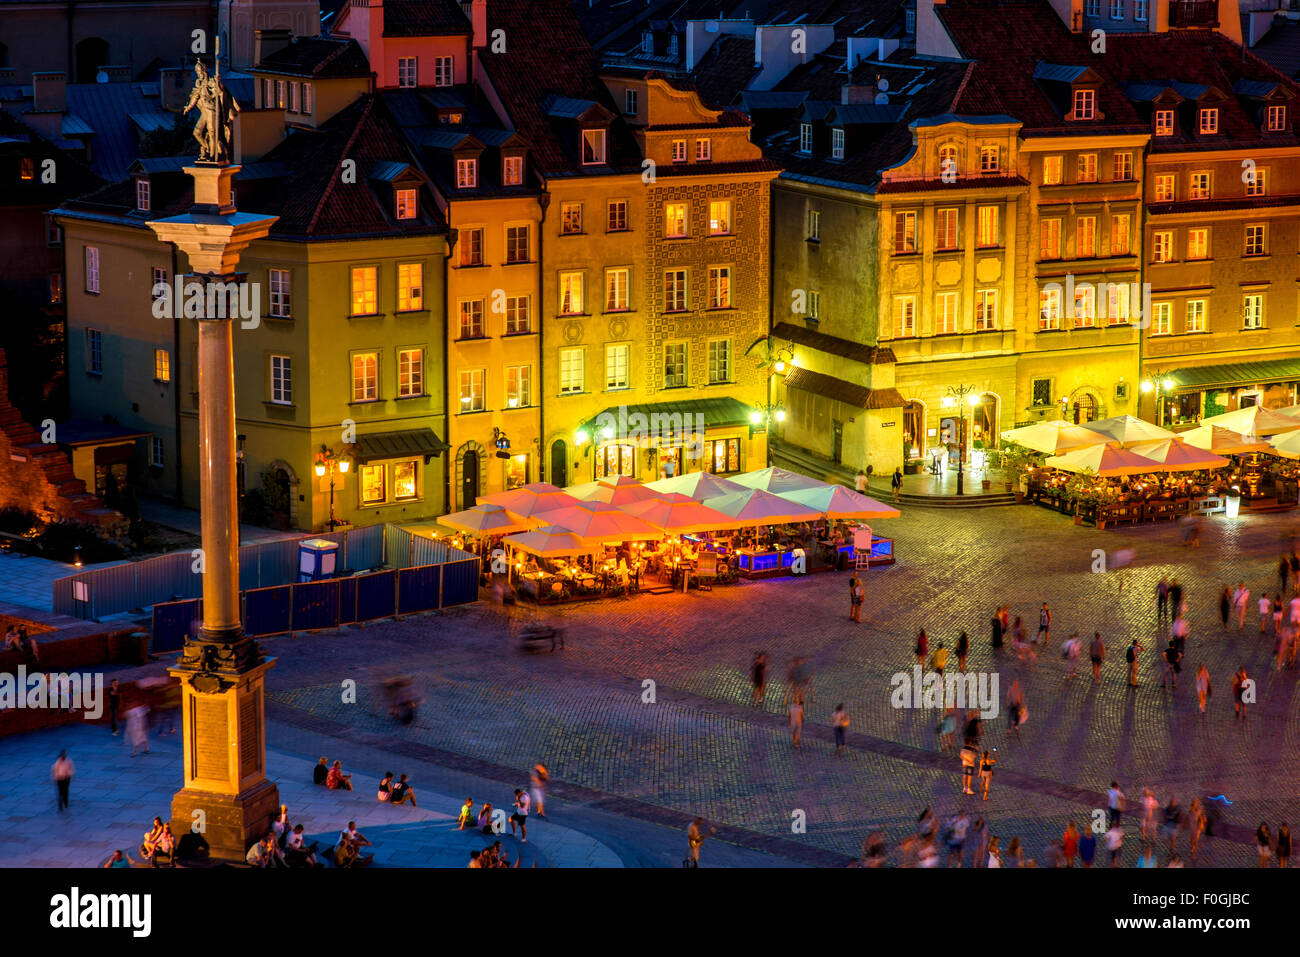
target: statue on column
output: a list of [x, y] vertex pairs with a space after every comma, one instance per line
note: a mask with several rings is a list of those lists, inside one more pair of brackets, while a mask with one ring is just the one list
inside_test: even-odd
[[201, 60], [195, 62], [196, 81], [189, 100], [182, 113], [188, 114], [191, 109], [198, 107], [199, 115], [193, 134], [200, 145], [199, 161], [227, 165], [233, 160], [234, 130], [234, 117], [240, 110], [236, 100], [220, 82], [219, 75], [209, 76]]

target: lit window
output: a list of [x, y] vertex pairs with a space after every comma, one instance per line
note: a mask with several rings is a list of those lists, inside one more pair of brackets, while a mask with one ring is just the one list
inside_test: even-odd
[[506, 367], [506, 402], [507, 408], [526, 408], [532, 406], [531, 381], [532, 366], [528, 365]]
[[1052, 155], [1043, 157], [1043, 186], [1058, 185], [1063, 182], [1063, 157], [1059, 155]]
[[154, 381], [161, 383], [167, 383], [171, 381], [171, 363], [169, 351], [164, 349], [155, 349], [154, 354]]
[[299, 112], [299, 83], [295, 82], [289, 82], [289, 112], [295, 113]]
[[687, 307], [687, 271], [683, 268], [664, 271], [664, 312], [676, 312], [685, 311]]
[[688, 205], [684, 203], [668, 203], [665, 207], [665, 236], [669, 238], [679, 238], [686, 237], [688, 233]]
[[843, 159], [845, 141], [843, 128], [834, 128], [832, 131], [831, 156], [834, 159]]
[[1244, 255], [1248, 257], [1261, 256], [1265, 255], [1265, 226], [1261, 224], [1250, 224], [1245, 227], [1245, 242]]
[[629, 375], [630, 345], [626, 344], [612, 344], [606, 346], [605, 356], [606, 380], [605, 389], [609, 391], [627, 389], [630, 385]]
[[1041, 291], [1040, 300], [1039, 331], [1060, 329], [1061, 313], [1061, 300], [1062, 292], [1060, 288], [1046, 288]]
[[367, 464], [362, 466], [360, 485], [361, 504], [364, 506], [382, 504], [387, 500], [387, 466], [383, 464]]
[[709, 341], [707, 345], [708, 365], [708, 384], [721, 384], [730, 382], [732, 374], [731, 365], [731, 339], [715, 339]]
[[1152, 312], [1152, 324], [1151, 329], [1152, 335], [1169, 335], [1172, 331], [1172, 303], [1168, 302], [1153, 303]]
[[138, 211], [150, 212], [150, 201], [151, 195], [150, 181], [146, 178], [141, 177], [136, 179], [136, 207]]
[[916, 215], [914, 211], [896, 213], [894, 219], [895, 229], [894, 254], [916, 253]]
[[290, 277], [290, 271], [286, 269], [269, 269], [268, 273], [270, 296], [270, 316], [277, 318], [291, 318]]
[[561, 203], [561, 234], [580, 234], [582, 230], [582, 216], [583, 204], [574, 202]]
[[1110, 236], [1112, 256], [1130, 255], [1131, 214], [1113, 214], [1111, 220], [1111, 227]]
[[583, 313], [584, 306], [583, 299], [583, 273], [578, 271], [560, 273], [560, 313], [564, 315], [578, 315]]
[[274, 104], [273, 93], [273, 81], [269, 78], [264, 78], [262, 82], [262, 107], [268, 109], [273, 108]]
[[1154, 202], [1169, 202], [1174, 200], [1176, 177], [1172, 174], [1162, 174], [1154, 176]]
[[588, 129], [582, 131], [582, 159], [583, 165], [600, 165], [606, 163], [606, 131], [602, 129]]
[[809, 290], [807, 293], [807, 319], [816, 320], [820, 318], [820, 291]]
[[89, 293], [100, 293], [99, 249], [88, 245], [85, 249], [85, 290]]
[[731, 233], [731, 200], [709, 201], [709, 229], [710, 235], [726, 235]]
[[458, 304], [458, 339], [475, 339], [484, 337], [484, 302], [480, 298], [470, 300], [460, 300]]
[[460, 244], [462, 252], [462, 266], [483, 266], [483, 254], [484, 250], [483, 239], [483, 230], [479, 228], [468, 228], [460, 230]]
[[953, 178], [959, 174], [959, 160], [957, 147], [949, 145], [940, 148], [938, 155], [940, 174], [949, 178]]
[[403, 88], [415, 88], [418, 84], [418, 57], [398, 57], [398, 87]]
[[810, 240], [820, 240], [820, 212], [817, 210], [809, 210], [807, 214], [807, 233], [806, 238]]
[[378, 400], [378, 353], [374, 352], [354, 354], [352, 358], [352, 402], [366, 402]]
[[529, 261], [530, 251], [530, 227], [526, 225], [512, 226], [506, 228], [506, 263], [523, 263]]
[[1284, 131], [1286, 128], [1286, 107], [1282, 105], [1272, 105], [1267, 107], [1267, 114], [1266, 127], [1267, 131], [1274, 132]]
[[1249, 294], [1244, 296], [1243, 303], [1243, 329], [1256, 329], [1263, 328], [1263, 294]]
[[935, 334], [941, 335], [954, 333], [958, 331], [957, 320], [958, 315], [957, 310], [958, 300], [956, 292], [949, 292], [936, 295], [935, 322]]
[[1188, 300], [1186, 314], [1186, 331], [1190, 333], [1205, 333], [1206, 299]]
[[1094, 258], [1096, 254], [1096, 216], [1085, 216], [1077, 218], [1076, 225], [1076, 258]]
[[997, 289], [982, 289], [976, 291], [976, 296], [974, 324], [975, 331], [988, 331], [996, 328], [998, 293]]
[[1267, 191], [1266, 187], [1267, 170], [1259, 168], [1250, 168], [1247, 173], [1245, 179], [1246, 191], [1246, 195], [1251, 196], [1265, 196]]
[[423, 350], [418, 348], [398, 350], [398, 397], [416, 397], [424, 394], [423, 366]]
[[665, 345], [664, 352], [664, 388], [684, 387], [687, 383], [687, 368], [686, 363], [687, 351], [686, 342], [673, 342]]
[[394, 499], [399, 501], [416, 499], [418, 497], [417, 464], [416, 460], [393, 462], [393, 485]]
[[51, 273], [48, 277], [48, 302], [52, 304], [62, 303], [64, 298], [63, 285], [63, 275], [60, 273]]
[[530, 298], [526, 295], [506, 297], [505, 330], [506, 335], [526, 334], [531, 330], [530, 311]]
[[981, 247], [995, 247], [999, 245], [999, 206], [980, 206], [978, 210], [977, 233], [977, 244]]
[[1153, 234], [1152, 253], [1152, 263], [1166, 263], [1172, 261], [1173, 255], [1173, 231], [1158, 231]]
[[1199, 228], [1189, 228], [1187, 236], [1187, 260], [1202, 260], [1208, 258], [1208, 243], [1209, 229], [1205, 227]]
[[1075, 287], [1074, 315], [1076, 328], [1093, 328], [1096, 324], [1096, 309], [1097, 299], [1095, 286], [1089, 283]]
[[1092, 120], [1095, 116], [1095, 91], [1091, 89], [1078, 89], [1073, 92], [1073, 119], [1078, 120]]
[[955, 207], [936, 210], [935, 227], [935, 246], [937, 250], [955, 250], [958, 246], [958, 211]]
[[271, 355], [270, 360], [270, 400], [273, 404], [288, 405], [292, 404], [293, 399], [292, 384], [292, 360], [290, 356], [284, 355]]
[[711, 161], [711, 140], [706, 138], [696, 140], [696, 155], [695, 157], [697, 162]]
[[728, 474], [740, 471], [739, 456], [739, 438], [729, 438], [727, 439], [710, 440], [705, 443], [706, 460], [708, 469], [715, 474]]
[[686, 162], [687, 158], [687, 141], [684, 139], [676, 139], [672, 141], [672, 161], [675, 163]]
[[915, 335], [915, 296], [895, 296], [894, 301], [894, 337], [910, 337]]
[[1045, 260], [1059, 259], [1061, 255], [1061, 227], [1062, 223], [1060, 219], [1043, 219], [1040, 225], [1040, 259]]
[[1077, 183], [1092, 183], [1097, 181], [1097, 154], [1093, 153], [1078, 154], [1077, 161]]
[[396, 189], [396, 219], [401, 220], [411, 220], [416, 218], [418, 209], [417, 196], [417, 190], [412, 188]]
[[435, 60], [435, 77], [434, 86], [439, 87], [453, 86], [454, 82], [454, 56], [437, 56]]
[[1107, 283], [1108, 315], [1110, 325], [1126, 324], [1130, 318], [1130, 299], [1131, 287], [1129, 283]]
[[708, 296], [710, 309], [725, 309], [731, 307], [730, 291], [731, 287], [731, 269], [727, 266], [710, 266], [708, 270]]
[[1133, 177], [1133, 154], [1129, 152], [1118, 152], [1114, 154], [1113, 163], [1113, 179], [1118, 182], [1130, 181]]
[[523, 181], [524, 158], [520, 156], [506, 156], [503, 160], [502, 181], [505, 186], [515, 186], [522, 185]]
[[458, 410], [462, 413], [483, 411], [485, 407], [485, 370], [476, 369], [459, 371], [459, 403]]
[[477, 187], [477, 174], [478, 162], [476, 158], [456, 159], [457, 188], [465, 189]]
[[1209, 172], [1195, 172], [1190, 175], [1190, 181], [1189, 198], [1193, 200], [1211, 198], [1211, 181]]
[[1214, 134], [1218, 132], [1219, 109], [1215, 108], [1204, 108], [1199, 111], [1198, 131], [1202, 134]]
[[808, 123], [801, 123], [800, 128], [800, 140], [799, 151], [803, 153], [811, 153], [812, 149], [812, 125]]
[[399, 263], [397, 267], [398, 281], [398, 311], [403, 312], [419, 311], [423, 309], [423, 263]]
[[610, 200], [607, 206], [607, 232], [624, 231], [628, 229], [628, 221], [627, 217], [628, 209], [627, 200]]
[[994, 173], [1000, 171], [1000, 147], [996, 145], [986, 145], [981, 148], [981, 173]]
[[352, 316], [363, 316], [374, 315], [378, 313], [378, 302], [377, 267], [353, 267], [351, 271], [351, 290]]
[[580, 393], [584, 391], [584, 359], [585, 351], [581, 348], [560, 349], [560, 394], [567, 394]]
[[286, 81], [282, 80], [276, 80], [276, 104], [277, 108], [282, 110], [286, 109], [287, 104], [286, 87]]
[[1169, 136], [1173, 135], [1174, 127], [1174, 111], [1171, 109], [1157, 109], [1154, 113], [1155, 136]]
[[606, 312], [625, 311], [629, 308], [629, 300], [628, 295], [630, 269], [624, 268], [606, 269]]

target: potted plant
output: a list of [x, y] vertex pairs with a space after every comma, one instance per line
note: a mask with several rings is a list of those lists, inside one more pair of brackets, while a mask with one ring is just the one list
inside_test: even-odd
[[1083, 525], [1084, 518], [1089, 516], [1096, 517], [1096, 509], [1100, 499], [1092, 473], [1087, 471], [1074, 474], [1065, 487], [1065, 497], [1070, 507], [1076, 525]]
[[1001, 468], [1004, 478], [1005, 491], [1014, 491], [1017, 503], [1023, 503], [1026, 497], [1028, 472], [1034, 466], [1036, 453], [1024, 446], [1014, 443], [1008, 443], [1001, 454]]

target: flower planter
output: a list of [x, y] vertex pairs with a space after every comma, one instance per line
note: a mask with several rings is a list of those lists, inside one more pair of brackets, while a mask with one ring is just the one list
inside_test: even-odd
[[988, 479], [982, 479], [981, 482], [981, 486], [983, 491], [989, 491], [992, 485], [992, 481]]

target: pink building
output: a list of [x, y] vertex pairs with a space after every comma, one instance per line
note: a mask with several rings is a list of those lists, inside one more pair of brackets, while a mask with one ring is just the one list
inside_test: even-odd
[[[339, 15], [332, 33], [355, 39], [364, 51], [376, 76], [376, 89], [447, 87], [469, 83], [471, 79], [473, 48], [485, 40], [486, 0], [475, 0], [461, 4], [453, 0], [348, 0]], [[477, 32], [479, 43], [473, 43]]]

